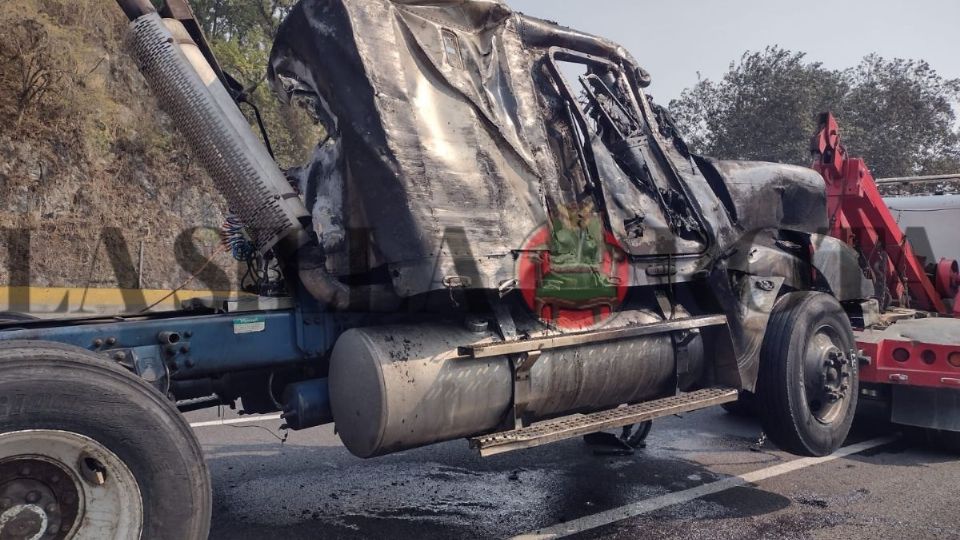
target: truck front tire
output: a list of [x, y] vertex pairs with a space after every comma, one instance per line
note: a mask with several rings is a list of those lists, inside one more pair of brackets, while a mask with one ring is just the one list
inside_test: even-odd
[[166, 397], [122, 367], [95, 356], [82, 349], [45, 342], [15, 341], [0, 343], [0, 511], [6, 519], [0, 521], [0, 536], [29, 537], [44, 530], [55, 537], [85, 538], [206, 539], [211, 515], [211, 485], [202, 451], [189, 425]]
[[761, 350], [760, 371], [757, 386], [757, 408], [766, 434], [780, 447], [797, 455], [820, 456], [831, 454], [843, 444], [852, 425], [858, 398], [858, 363], [855, 340], [848, 317], [837, 300], [829, 294], [803, 291], [789, 293], [777, 300], [770, 318]]

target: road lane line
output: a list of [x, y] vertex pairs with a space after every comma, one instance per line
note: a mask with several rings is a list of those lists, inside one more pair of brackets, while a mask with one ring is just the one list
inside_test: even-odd
[[656, 511], [666, 507], [685, 503], [736, 487], [747, 485], [809, 467], [825, 463], [854, 454], [862, 452], [893, 442], [897, 437], [890, 436], [877, 438], [844, 447], [829, 456], [815, 458], [811, 457], [798, 459], [737, 476], [730, 477], [684, 490], [659, 496], [555, 525], [532, 532], [515, 536], [512, 540], [543, 540], [564, 537]]
[[259, 415], [242, 418], [217, 420], [213, 421], [197, 422], [189, 424], [193, 428], [209, 427], [216, 426], [237, 424], [248, 423], [252, 423], [260, 421], [272, 420], [276, 420], [280, 419], [280, 413], [276, 414]]

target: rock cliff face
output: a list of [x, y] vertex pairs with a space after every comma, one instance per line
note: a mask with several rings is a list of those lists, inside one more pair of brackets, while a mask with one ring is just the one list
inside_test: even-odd
[[212, 256], [214, 260], [188, 288], [223, 290], [236, 286], [239, 264], [220, 250], [217, 231], [223, 219], [224, 203], [156, 103], [123, 45], [126, 22], [116, 4], [109, 0], [0, 0], [0, 243], [0, 285], [69, 286], [170, 288], [180, 285]]

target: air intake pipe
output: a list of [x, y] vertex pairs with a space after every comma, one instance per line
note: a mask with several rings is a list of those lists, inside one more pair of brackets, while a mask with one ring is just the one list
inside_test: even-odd
[[345, 309], [349, 303], [349, 289], [326, 273], [322, 249], [305, 225], [310, 220], [310, 214], [264, 146], [251, 130], [249, 124], [188, 31], [179, 20], [160, 16], [148, 0], [117, 0], [120, 6], [131, 20], [131, 46], [142, 72], [162, 107], [172, 118], [231, 209], [241, 218], [260, 253], [272, 250], [278, 255], [288, 276], [294, 271], [300, 282], [311, 295], [337, 309]]

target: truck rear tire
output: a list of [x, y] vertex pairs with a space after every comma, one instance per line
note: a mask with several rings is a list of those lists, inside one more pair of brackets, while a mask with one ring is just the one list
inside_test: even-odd
[[850, 323], [842, 307], [834, 297], [825, 293], [804, 291], [789, 293], [780, 298], [774, 306], [761, 349], [757, 399], [758, 410], [765, 433], [779, 446], [792, 453], [809, 456], [824, 456], [832, 453], [842, 445], [850, 429], [856, 409], [858, 394], [858, 363], [855, 340]]
[[198, 442], [186, 421], [166, 397], [124, 368], [72, 346], [33, 341], [0, 342], [0, 514], [0, 537], [34, 537], [37, 533], [59, 538], [117, 538], [202, 539], [208, 536], [212, 504], [209, 474]]

